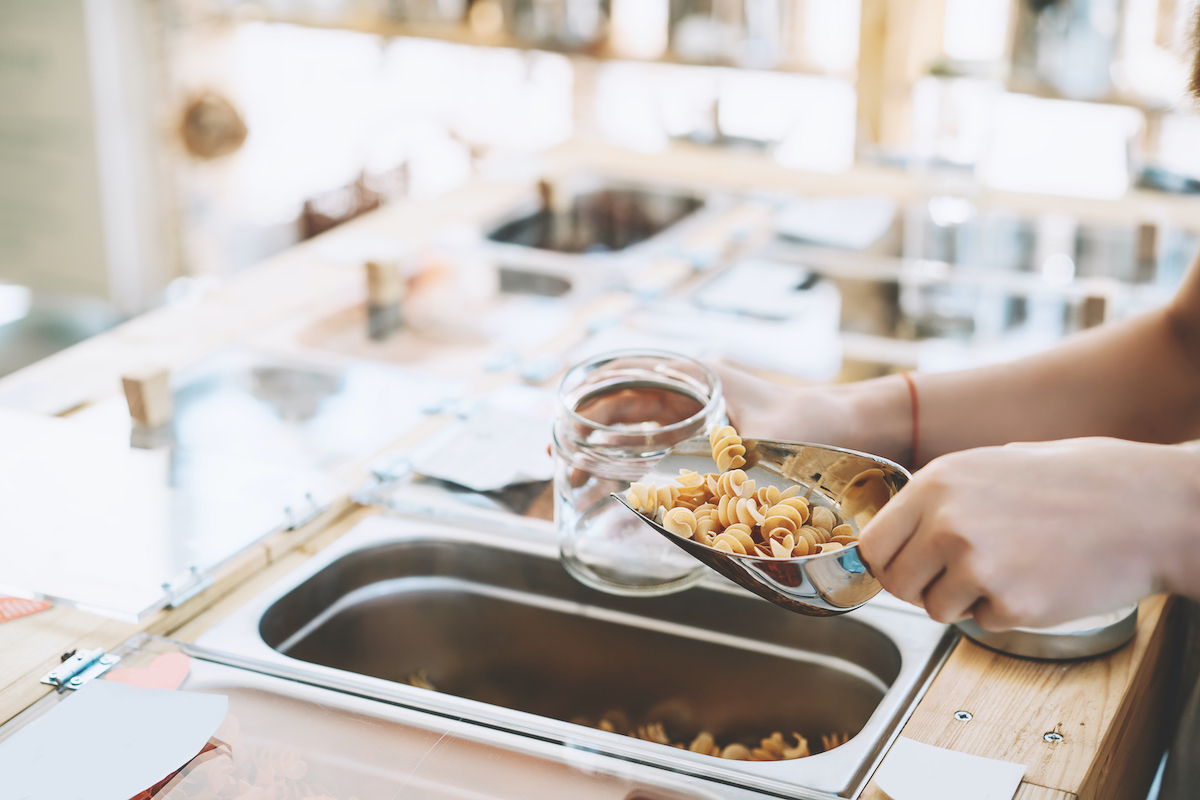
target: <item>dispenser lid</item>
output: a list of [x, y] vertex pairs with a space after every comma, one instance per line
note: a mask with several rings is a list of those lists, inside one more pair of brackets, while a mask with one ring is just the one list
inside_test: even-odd
[[436, 800], [534, 800], [568, 797], [584, 800], [625, 800], [654, 797], [701, 800], [715, 796], [690, 779], [663, 772], [648, 776], [623, 761], [499, 731], [485, 730], [469, 723], [220, 662], [169, 640], [140, 635], [108, 655], [109, 669], [76, 688], [54, 692], [0, 728], [0, 767], [4, 767], [5, 787], [33, 800], [53, 800], [78, 796], [79, 787], [88, 786], [89, 796], [159, 800], [237, 800], [252, 796], [317, 800], [414, 797]]
[[1116, 611], [1084, 618], [1045, 628], [1018, 628], [1002, 631], [987, 631], [980, 627], [972, 618], [956, 623], [956, 627], [970, 639], [986, 647], [1009, 655], [1042, 660], [1070, 660], [1095, 657], [1122, 647], [1134, 638], [1137, 628], [1138, 606], [1134, 605]]
[[428, 406], [460, 389], [455, 383], [365, 363], [325, 364], [238, 349], [212, 355], [172, 377], [172, 422], [152, 431], [132, 425], [123, 397], [114, 396], [63, 419], [0, 408], [0, 594], [46, 600], [130, 621], [183, 600], [206, 586], [216, 568], [273, 532], [302, 524], [352, 485], [355, 467], [421, 421]]

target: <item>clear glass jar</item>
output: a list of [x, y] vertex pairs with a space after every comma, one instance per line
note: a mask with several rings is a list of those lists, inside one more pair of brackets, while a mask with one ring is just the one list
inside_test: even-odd
[[669, 448], [725, 421], [725, 406], [719, 378], [703, 364], [684, 356], [662, 351], [625, 351], [597, 356], [568, 370], [560, 385], [556, 402], [554, 432], [555, 470], [555, 518], [563, 565], [581, 582], [607, 592], [628, 595], [661, 595], [684, 589], [702, 578], [706, 568], [638, 519], [609, 495], [626, 491], [632, 482], [642, 477]]

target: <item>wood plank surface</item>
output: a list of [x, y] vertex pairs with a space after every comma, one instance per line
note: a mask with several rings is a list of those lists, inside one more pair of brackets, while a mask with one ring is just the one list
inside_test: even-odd
[[[1077, 796], [1063, 791], [1040, 786], [1026, 782], [1022, 782], [1012, 800], [1077, 800]], [[859, 800], [891, 800], [890, 796], [879, 789], [877, 785], [872, 782], [867, 786], [859, 797]]]
[[[1169, 670], [1174, 616], [1169, 598], [1158, 596], [1142, 603], [1137, 635], [1132, 643], [1108, 656], [1075, 662], [1047, 662], [1007, 657], [965, 640], [960, 643], [903, 730], [905, 736], [924, 743], [974, 755], [1025, 764], [1027, 782], [1064, 791], [1081, 797], [1144, 797], [1162, 749], [1161, 716], [1170, 682], [1162, 670]], [[1119, 763], [1123, 777], [1119, 795], [1106, 784]], [[953, 715], [960, 710], [973, 714], [969, 722], [959, 722]], [[1062, 741], [1051, 743], [1043, 738], [1048, 731], [1062, 734]]]
[[1076, 795], [1063, 791], [1040, 786], [1026, 782], [1022, 782], [1013, 800], [1076, 800]]
[[[1022, 782], [1012, 800], [1077, 800], [1077, 796], [1070, 793], [1033, 784], [1026, 782]], [[881, 790], [872, 781], [860, 796], [858, 800], [890, 800], [889, 796]]]

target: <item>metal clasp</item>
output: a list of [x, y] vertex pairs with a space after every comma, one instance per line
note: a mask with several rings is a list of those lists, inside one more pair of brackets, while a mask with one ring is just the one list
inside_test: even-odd
[[66, 657], [60, 665], [41, 678], [41, 683], [53, 686], [61, 691], [78, 689], [93, 679], [103, 674], [121, 660], [118, 656], [108, 655], [101, 647], [94, 650], [78, 650]]
[[313, 492], [306, 492], [304, 498], [307, 508], [298, 508], [290, 505], [285, 507], [284, 511], [287, 519], [285, 530], [292, 531], [312, 521], [329, 507], [328, 503], [319, 503], [314, 497]]
[[202, 574], [197, 566], [193, 565], [184, 573], [172, 581], [163, 583], [162, 587], [167, 596], [166, 608], [171, 609], [179, 606], [213, 584], [215, 579], [211, 576]]

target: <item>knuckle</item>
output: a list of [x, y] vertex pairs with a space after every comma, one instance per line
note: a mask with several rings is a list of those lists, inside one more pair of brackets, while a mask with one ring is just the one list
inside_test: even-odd
[[928, 615], [934, 620], [940, 623], [948, 624], [954, 621], [952, 617], [952, 610], [949, 608], [945, 599], [936, 595], [925, 597], [925, 609]]
[[892, 569], [877, 575], [881, 585], [896, 598], [915, 605], [919, 604], [919, 589], [914, 589], [910, 582], [903, 580], [903, 576], [898, 574], [898, 570]]
[[924, 467], [914, 478], [914, 482], [924, 490], [937, 492], [947, 488], [951, 479], [947, 465], [948, 458], [943, 457], [934, 460]]
[[977, 622], [986, 630], [995, 632], [1008, 630], [1018, 626], [1024, 622], [1026, 616], [1018, 601], [1008, 595], [992, 595], [986, 605], [987, 613], [977, 617]]
[[961, 561], [961, 568], [963, 576], [977, 588], [985, 592], [993, 588], [996, 580], [996, 567], [990, 559], [984, 558], [977, 553], [973, 553]]
[[932, 461], [921, 470], [917, 478], [932, 488], [946, 489], [952, 486], [961, 472], [961, 454], [956, 453], [940, 457]]

